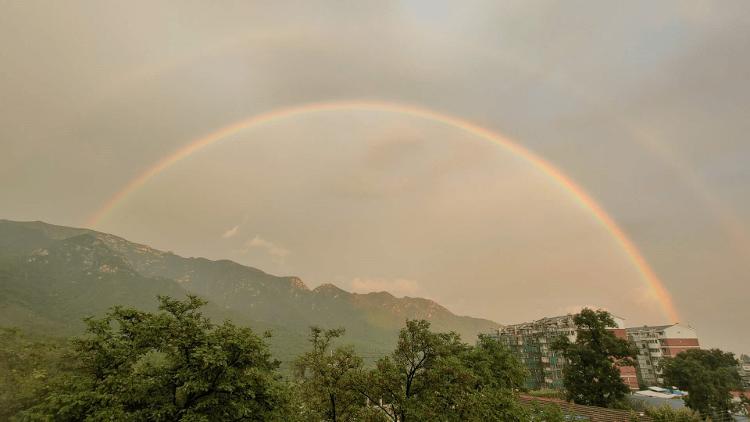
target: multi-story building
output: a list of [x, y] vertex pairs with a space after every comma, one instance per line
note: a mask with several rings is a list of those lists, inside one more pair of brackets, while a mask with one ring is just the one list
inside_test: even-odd
[[637, 373], [640, 384], [647, 386], [663, 384], [660, 364], [663, 358], [676, 356], [680, 352], [690, 349], [696, 349], [700, 347], [696, 332], [692, 327], [678, 323], [670, 325], [633, 327], [625, 329], [629, 339], [635, 346], [638, 352], [637, 357]]
[[747, 390], [750, 389], [750, 356], [742, 354], [739, 359], [738, 371], [742, 380], [743, 388]]
[[[639, 385], [636, 366], [619, 366], [620, 376], [624, 383], [632, 390], [639, 390]], [[615, 336], [624, 340], [629, 341], [628, 335], [624, 326], [624, 320], [614, 316], [615, 321], [618, 325], [618, 328], [610, 330], [615, 334]]]
[[[493, 337], [497, 339], [511, 350], [526, 367], [529, 373], [525, 386], [530, 389], [551, 388], [557, 389], [563, 387], [563, 376], [562, 371], [566, 363], [565, 358], [559, 353], [553, 351], [550, 346], [553, 341], [561, 336], [567, 336], [570, 341], [575, 341], [577, 328], [574, 322], [574, 315], [569, 315], [546, 318], [531, 322], [505, 326], [499, 329]], [[634, 367], [620, 367], [622, 380], [632, 389], [638, 389], [638, 384]], [[615, 317], [618, 328], [612, 330], [616, 336], [627, 339], [622, 318]]]

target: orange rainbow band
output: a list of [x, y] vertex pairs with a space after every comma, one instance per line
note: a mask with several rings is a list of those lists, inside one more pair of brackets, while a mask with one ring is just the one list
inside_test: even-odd
[[607, 229], [638, 270], [661, 305], [665, 316], [675, 323], [681, 319], [669, 293], [662, 282], [647, 262], [634, 243], [598, 203], [570, 178], [549, 162], [521, 145], [499, 134], [460, 118], [417, 106], [377, 101], [333, 101], [280, 108], [256, 115], [224, 127], [193, 141], [160, 160], [136, 177], [103, 204], [87, 221], [86, 226], [94, 227], [126, 198], [141, 187], [150, 179], [181, 160], [204, 148], [251, 127], [283, 119], [308, 113], [342, 111], [370, 111], [395, 113], [424, 119], [463, 130], [468, 133], [500, 145], [508, 151], [526, 160], [539, 170], [547, 175], [568, 192]]

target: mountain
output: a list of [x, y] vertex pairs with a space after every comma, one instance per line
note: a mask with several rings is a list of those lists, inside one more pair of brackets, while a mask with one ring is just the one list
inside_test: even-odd
[[203, 258], [187, 258], [165, 252], [112, 235], [91, 230], [53, 225], [41, 222], [19, 222], [0, 220], [0, 326], [18, 326], [40, 332], [69, 335], [82, 332], [84, 316], [103, 314], [110, 307], [118, 304], [151, 310], [155, 308], [157, 294], [181, 297], [191, 292], [209, 300], [206, 314], [217, 319], [231, 319], [259, 330], [272, 332], [272, 349], [281, 361], [291, 359], [306, 347], [306, 337], [309, 325], [346, 328], [345, 342], [353, 344], [367, 357], [383, 355], [394, 346], [397, 332], [406, 319], [428, 319], [438, 331], [457, 331], [466, 341], [473, 342], [477, 334], [499, 327], [493, 321], [456, 315], [433, 301], [420, 298], [397, 298], [386, 292], [360, 294], [348, 292], [328, 283], [311, 290], [298, 277], [280, 277], [227, 260], [214, 261]]

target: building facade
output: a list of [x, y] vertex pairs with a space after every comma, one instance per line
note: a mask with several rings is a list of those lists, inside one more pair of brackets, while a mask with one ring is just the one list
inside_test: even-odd
[[739, 359], [738, 371], [741, 378], [744, 390], [750, 390], [750, 356], [742, 354]]
[[[637, 368], [634, 366], [619, 366], [620, 376], [624, 383], [633, 391], [639, 389], [639, 385], [637, 372]], [[617, 337], [624, 340], [629, 341], [629, 339], [625, 328], [617, 328], [611, 330], [615, 335]], [[618, 327], [624, 327], [624, 322], [622, 319], [615, 317], [615, 321], [618, 323]]]
[[635, 327], [626, 329], [629, 340], [634, 344], [638, 352], [637, 357], [637, 372], [639, 383], [645, 386], [662, 385], [663, 381], [660, 364], [664, 357], [673, 357], [685, 350], [700, 348], [696, 331], [690, 326], [678, 324], [671, 325]]
[[[569, 315], [545, 318], [531, 322], [505, 326], [501, 328], [492, 336], [508, 347], [513, 354], [525, 365], [529, 373], [525, 387], [532, 390], [543, 388], [559, 389], [563, 387], [563, 369], [566, 363], [565, 358], [559, 353], [552, 350], [550, 346], [553, 341], [561, 336], [567, 336], [571, 342], [575, 341], [577, 328], [574, 322], [574, 315]], [[636, 371], [634, 367], [620, 367], [622, 380], [632, 389], [637, 389], [638, 385]], [[628, 339], [622, 318], [614, 317], [618, 327], [612, 330], [617, 337]]]

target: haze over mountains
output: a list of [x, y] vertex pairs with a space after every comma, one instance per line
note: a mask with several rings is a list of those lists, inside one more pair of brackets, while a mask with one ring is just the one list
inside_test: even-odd
[[397, 332], [406, 319], [428, 319], [438, 331], [456, 330], [467, 342], [473, 342], [478, 333], [494, 330], [499, 324], [488, 320], [457, 315], [431, 300], [407, 297], [398, 298], [386, 292], [362, 294], [351, 293], [327, 283], [311, 290], [297, 277], [277, 276], [227, 260], [214, 261], [203, 258], [187, 258], [155, 249], [112, 235], [91, 230], [53, 225], [41, 222], [20, 222], [0, 220], [0, 326], [16, 326], [45, 334], [72, 335], [82, 332], [84, 316], [101, 315], [111, 306], [122, 305], [153, 310], [157, 295], [181, 297], [189, 293], [196, 294], [210, 301], [205, 312], [213, 318], [233, 320], [273, 334], [271, 345], [276, 356], [283, 361], [291, 359], [305, 347], [308, 326], [343, 327], [347, 330], [344, 341], [353, 344], [367, 357], [372, 358], [385, 353], [393, 347]]

